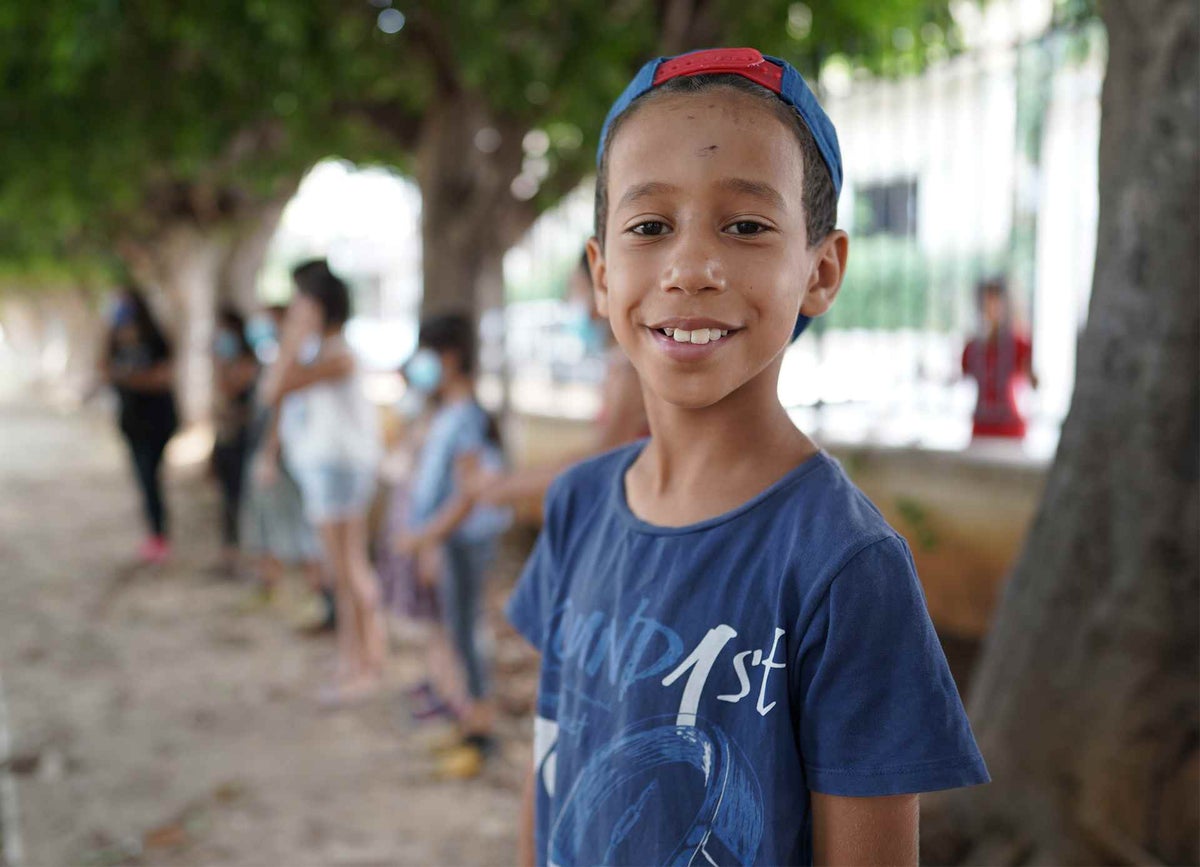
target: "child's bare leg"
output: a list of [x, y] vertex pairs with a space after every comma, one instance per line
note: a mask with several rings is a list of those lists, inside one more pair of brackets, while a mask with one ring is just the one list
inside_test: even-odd
[[258, 572], [261, 583], [267, 590], [273, 590], [278, 587], [282, 578], [283, 566], [280, 560], [270, 554], [264, 554], [260, 559]]
[[494, 727], [495, 717], [495, 709], [494, 702], [489, 698], [469, 700], [464, 710], [460, 724], [464, 735], [490, 735]]
[[386, 657], [387, 649], [387, 634], [380, 608], [380, 591], [376, 577], [367, 556], [367, 532], [365, 518], [359, 517], [349, 521], [347, 525], [347, 550], [348, 568], [358, 605], [359, 631], [362, 657], [366, 670], [374, 674], [381, 674]]
[[321, 593], [325, 586], [325, 580], [321, 562], [318, 558], [305, 563], [303, 573], [307, 584], [314, 593]]
[[361, 672], [357, 619], [355, 611], [354, 596], [346, 566], [344, 522], [334, 521], [320, 525], [320, 534], [325, 547], [327, 564], [333, 576], [336, 602], [336, 633], [338, 664], [337, 680], [349, 680]]

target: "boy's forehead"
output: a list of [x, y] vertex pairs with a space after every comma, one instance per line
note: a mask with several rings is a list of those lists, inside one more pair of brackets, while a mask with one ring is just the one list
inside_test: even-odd
[[795, 195], [797, 208], [802, 197], [803, 155], [796, 135], [767, 104], [749, 95], [722, 88], [690, 94], [663, 94], [638, 106], [619, 128], [610, 146], [608, 193], [618, 205], [629, 191], [655, 184], [671, 185], [668, 179], [697, 181], [704, 180], [745, 192], [754, 192], [753, 184], [766, 185], [786, 201]]

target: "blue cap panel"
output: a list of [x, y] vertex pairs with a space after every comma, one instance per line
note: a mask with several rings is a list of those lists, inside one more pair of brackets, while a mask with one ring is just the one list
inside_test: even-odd
[[670, 58], [658, 57], [644, 64], [612, 106], [607, 115], [601, 131], [597, 152], [597, 164], [599, 164], [609, 129], [614, 120], [628, 109], [632, 102], [652, 88], [655, 75], [660, 64]]

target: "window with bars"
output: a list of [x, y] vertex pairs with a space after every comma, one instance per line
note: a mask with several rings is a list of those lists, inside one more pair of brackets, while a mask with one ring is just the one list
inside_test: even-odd
[[914, 177], [882, 183], [872, 183], [861, 186], [856, 190], [854, 231], [857, 236], [887, 235], [905, 237], [914, 236], [917, 230], [917, 181]]

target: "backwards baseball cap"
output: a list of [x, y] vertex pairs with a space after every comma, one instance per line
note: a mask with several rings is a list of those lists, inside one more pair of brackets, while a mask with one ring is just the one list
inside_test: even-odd
[[[641, 68], [609, 110], [602, 129], [597, 154], [597, 165], [601, 161], [612, 124], [642, 95], [672, 79], [703, 74], [729, 74], [738, 75], [766, 88], [795, 110], [812, 134], [820, 154], [830, 174], [836, 196], [840, 194], [843, 177], [842, 161], [836, 131], [832, 122], [819, 104], [814, 94], [797, 70], [784, 60], [764, 55], [752, 48], [718, 48], [700, 50], [672, 57], [660, 57], [650, 61]], [[793, 341], [801, 334], [810, 322], [810, 317], [800, 314], [793, 332]]]

